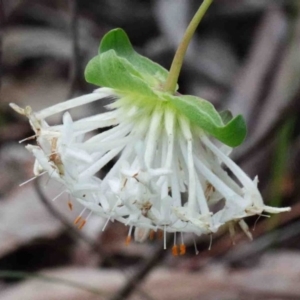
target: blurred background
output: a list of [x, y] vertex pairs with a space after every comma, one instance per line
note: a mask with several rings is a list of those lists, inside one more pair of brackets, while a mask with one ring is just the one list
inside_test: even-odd
[[[28, 122], [9, 108], [7, 103], [14, 102], [23, 107], [29, 104], [35, 111], [96, 89], [84, 81], [83, 73], [86, 63], [96, 54], [100, 39], [109, 30], [119, 26], [125, 29], [138, 52], [169, 68], [175, 50], [191, 17], [202, 1], [194, 0], [0, 0], [0, 77], [1, 91], [0, 114], [0, 300], [117, 299], [141, 299], [145, 300], [174, 299], [228, 300], [289, 299], [300, 299], [300, 175], [300, 137], [299, 133], [300, 91], [300, 0], [216, 0], [201, 24], [188, 51], [180, 79], [180, 92], [197, 95], [209, 100], [220, 110], [229, 109], [235, 114], [243, 114], [249, 127], [246, 142], [233, 152], [233, 157], [252, 178], [257, 174], [260, 180], [259, 187], [267, 204], [274, 206], [292, 206], [292, 212], [270, 217], [251, 218], [247, 220], [255, 240], [251, 242], [239, 231], [232, 241], [227, 231], [220, 232], [212, 237], [212, 247], [209, 251], [210, 236], [196, 238], [199, 254], [195, 255], [193, 239], [186, 235], [187, 255], [178, 257], [172, 257], [171, 247], [164, 252], [160, 238], [138, 244], [133, 242], [126, 247], [125, 242], [128, 229], [119, 223], [110, 223], [102, 233], [104, 221], [97, 217], [91, 217], [83, 229], [79, 230], [72, 223], [82, 209], [74, 203], [72, 211], [68, 208], [68, 199], [60, 198], [54, 202], [50, 200], [57, 194], [57, 186], [46, 178], [18, 187], [21, 183], [32, 177], [33, 158], [18, 141], [32, 135]], [[74, 112], [74, 120], [101, 110], [105, 102], [85, 106]], [[56, 116], [50, 122], [59, 122], [62, 116]]]

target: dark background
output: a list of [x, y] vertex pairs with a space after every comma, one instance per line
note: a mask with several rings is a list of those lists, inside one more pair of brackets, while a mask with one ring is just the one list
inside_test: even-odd
[[[13, 102], [23, 107], [29, 105], [36, 110], [91, 91], [95, 88], [84, 81], [83, 72], [87, 61], [95, 55], [102, 36], [111, 29], [118, 27], [125, 29], [137, 51], [169, 68], [176, 48], [190, 19], [201, 2], [197, 0], [50, 0], [0, 0], [1, 48], [0, 157], [0, 300], [113, 299], [183, 299], [219, 300], [300, 299], [300, 210], [299, 197], [300, 141], [299, 137], [300, 57], [300, 0], [215, 0], [196, 33], [185, 60], [179, 83], [180, 92], [197, 95], [214, 103], [219, 110], [230, 109], [235, 114], [243, 114], [248, 125], [248, 135], [245, 143], [233, 152], [233, 157], [251, 177], [258, 175], [260, 180], [259, 187], [267, 204], [274, 206], [292, 206], [292, 212], [269, 218], [250, 218], [247, 222], [253, 231], [254, 241], [250, 242], [238, 231], [233, 244], [226, 230], [213, 236], [212, 249], [208, 251], [210, 236], [196, 239], [200, 254], [195, 255], [192, 238], [186, 235], [187, 253], [184, 257], [172, 257], [170, 248], [162, 252], [162, 241], [158, 239], [141, 244], [132, 243], [125, 247], [127, 227], [113, 222], [102, 232], [103, 220], [93, 216], [80, 232], [74, 227], [73, 221], [82, 209], [74, 204], [73, 210], [69, 211], [66, 199], [51, 200], [57, 193], [55, 184], [46, 178], [20, 187], [20, 183], [32, 177], [33, 158], [18, 141], [32, 134], [29, 123], [9, 108], [8, 103]], [[75, 110], [74, 119], [105, 109], [100, 102]], [[60, 122], [60, 115], [50, 122]], [[85, 291], [94, 287], [97, 291]]]

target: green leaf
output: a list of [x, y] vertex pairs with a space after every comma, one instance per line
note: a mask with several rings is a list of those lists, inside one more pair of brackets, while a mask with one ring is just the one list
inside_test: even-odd
[[228, 110], [224, 110], [224, 111], [219, 112], [219, 114], [224, 124], [227, 124], [233, 117], [232, 113]]
[[88, 64], [85, 70], [85, 77], [88, 82], [93, 84], [107, 87], [115, 89], [120, 91], [123, 93], [137, 94], [141, 94], [145, 96], [153, 96], [154, 94], [151, 89], [144, 81], [141, 74], [125, 59], [118, 56], [114, 50], [109, 50], [104, 53], [93, 58]]
[[205, 100], [192, 96], [176, 96], [160, 91], [159, 87], [164, 83], [167, 77], [168, 73], [163, 67], [142, 56], [135, 52], [125, 32], [121, 29], [114, 29], [106, 34], [102, 40], [99, 49], [99, 54], [90, 61], [87, 66], [85, 72], [86, 81], [98, 85], [112, 88], [121, 94], [130, 96], [129, 99], [142, 101], [147, 105], [156, 105], [157, 101], [167, 101], [176, 109], [186, 116], [191, 122], [199, 127], [222, 142], [232, 147], [238, 146], [244, 139], [246, 135], [246, 127], [244, 119], [241, 115], [233, 118], [229, 111], [218, 113], [212, 104]]
[[140, 55], [136, 52], [134, 50], [127, 35], [124, 30], [118, 28], [108, 32], [102, 39], [99, 49], [99, 54], [101, 55], [106, 52], [113, 49], [116, 52], [117, 56], [124, 58], [134, 66], [137, 70], [143, 74], [151, 75], [159, 81], [164, 82], [168, 75], [168, 71], [158, 64], [145, 57]]
[[198, 126], [208, 133], [216, 138], [225, 144], [231, 147], [235, 147], [241, 144], [245, 138], [247, 132], [246, 127], [245, 121], [241, 115], [239, 115], [234, 118], [231, 117], [228, 112], [222, 112], [221, 115], [217, 112], [212, 104], [205, 100], [194, 96], [171, 96], [170, 103], [178, 110], [182, 113], [194, 124]]

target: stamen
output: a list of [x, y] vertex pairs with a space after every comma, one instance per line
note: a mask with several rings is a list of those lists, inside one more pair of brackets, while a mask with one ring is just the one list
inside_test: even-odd
[[195, 238], [193, 236], [193, 240], [195, 251], [195, 255], [198, 255], [199, 253], [199, 251], [196, 244]]
[[57, 195], [57, 196], [52, 199], [53, 202], [57, 199], [64, 193], [67, 191], [65, 190], [63, 191]]
[[130, 243], [132, 239], [131, 234], [132, 236], [132, 232], [133, 226], [132, 224], [129, 229], [129, 230], [128, 234], [126, 238], [125, 244], [127, 247]]
[[85, 219], [81, 219], [81, 223], [79, 224], [78, 229], [81, 230], [84, 226], [85, 225], [87, 220]]
[[147, 228], [136, 227], [134, 231], [134, 239], [136, 242], [140, 242], [141, 243], [145, 241], [148, 237], [149, 235], [149, 231], [151, 231]]
[[211, 183], [207, 182], [206, 183], [205, 196], [208, 202], [210, 199], [211, 195], [215, 192], [215, 188], [214, 187]]
[[92, 213], [92, 211], [90, 211], [90, 212], [86, 218], [85, 219], [81, 218], [80, 225], [79, 223], [78, 229], [81, 230], [87, 222]]
[[166, 249], [166, 225], [164, 225], [164, 249]]
[[45, 171], [40, 174], [24, 182], [20, 184], [19, 183], [19, 187], [20, 187], [30, 182], [43, 175], [48, 172], [46, 171]]
[[122, 188], [123, 189], [124, 189], [127, 183], [128, 179], [129, 178], [125, 178]]
[[174, 256], [178, 256], [179, 252], [178, 251], [178, 245], [173, 245], [172, 250], [172, 255]]
[[178, 246], [176, 242], [176, 231], [174, 234], [174, 244], [172, 248], [172, 255], [174, 256], [178, 256], [179, 252], [178, 251]]
[[82, 218], [80, 217], [82, 216], [80, 216], [76, 217], [76, 219], [74, 221], [74, 225], [77, 225]]
[[230, 237], [232, 244], [233, 245], [235, 245], [235, 239], [234, 241], [235, 233], [235, 229], [234, 224], [233, 222], [229, 222], [228, 226]]
[[74, 221], [74, 225], [77, 225], [79, 222], [80, 221], [83, 219], [82, 216], [84, 212], [85, 212], [87, 208], [84, 208], [82, 212], [80, 214]]
[[20, 144], [24, 142], [24, 141], [31, 140], [35, 139], [37, 136], [38, 135], [35, 135], [31, 136], [19, 141]]
[[93, 212], [92, 209], [86, 218], [86, 221], [89, 219]]
[[252, 240], [253, 240], [252, 234], [251, 233], [247, 224], [244, 220], [242, 220], [238, 222], [240, 223], [239, 224], [241, 228], [249, 239]]
[[102, 229], [102, 233], [104, 231], [111, 218], [112, 217], [109, 217], [104, 225]]
[[211, 233], [210, 235], [210, 241], [208, 249], [210, 252], [212, 245], [213, 238]]
[[69, 194], [68, 202], [67, 203], [70, 210], [71, 212], [73, 209], [73, 203], [71, 201], [70, 196]]
[[252, 231], [255, 231], [258, 220], [262, 217], [270, 218], [270, 216], [269, 215], [261, 214], [260, 214], [256, 220], [253, 227]]
[[186, 253], [186, 247], [184, 243], [183, 234], [181, 231], [181, 243], [179, 247], [180, 252], [178, 253], [181, 255], [185, 255]]
[[150, 230], [149, 239], [152, 240], [153, 240], [155, 235], [155, 231], [154, 230]]
[[55, 152], [52, 152], [46, 156], [50, 158], [49, 161], [55, 161], [55, 157], [50, 157], [53, 156], [59, 153], [58, 151], [53, 151]]
[[252, 231], [255, 231], [256, 227], [257, 224], [262, 215], [259, 215], [256, 220], [253, 227]]
[[158, 239], [162, 239], [163, 235], [163, 231], [159, 229], [157, 232], [157, 237]]
[[125, 243], [126, 247], [127, 246], [131, 243], [132, 237], [128, 235], [126, 238]]
[[57, 169], [52, 169], [54, 170], [50, 173], [52, 174], [49, 174], [49, 178], [47, 180], [45, 184], [45, 186], [47, 186], [53, 174], [56, 170]]
[[179, 249], [180, 247], [179, 251], [180, 249], [179, 255], [185, 255], [186, 253], [186, 248], [185, 244], [180, 244], [180, 245]]

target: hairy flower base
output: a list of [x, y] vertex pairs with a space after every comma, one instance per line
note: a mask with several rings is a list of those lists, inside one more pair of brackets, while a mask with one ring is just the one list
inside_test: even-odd
[[[107, 88], [101, 88], [93, 93], [58, 104], [35, 113], [29, 107], [22, 109], [12, 103], [11, 105], [16, 111], [27, 116], [35, 133], [37, 145], [26, 145], [27, 149], [36, 157], [34, 172], [36, 176], [46, 171], [50, 177], [64, 184], [65, 188], [61, 194], [68, 193], [90, 211], [110, 220], [118, 220], [131, 228], [135, 227], [135, 240], [142, 241], [148, 237], [150, 230], [169, 232], [191, 232], [197, 235], [215, 233], [222, 225], [238, 222], [244, 231], [249, 234], [243, 218], [264, 213], [277, 213], [290, 210], [290, 208], [274, 208], [265, 206], [257, 187], [258, 179], [251, 180], [228, 156], [232, 150], [228, 146], [217, 147], [201, 129], [191, 124], [187, 118], [164, 101], [150, 102], [146, 99], [134, 99]], [[117, 101], [108, 106], [110, 111], [73, 122], [69, 113], [64, 113], [62, 125], [50, 126], [44, 121], [48, 116], [110, 96]], [[115, 159], [115, 163], [109, 172], [101, 180], [98, 175], [105, 165]], [[84, 137], [98, 128], [111, 128], [88, 138]], [[229, 176], [222, 166], [226, 166], [238, 180], [238, 184]], [[81, 217], [77, 221], [82, 228], [85, 223]]]

